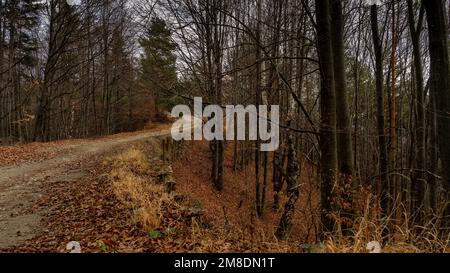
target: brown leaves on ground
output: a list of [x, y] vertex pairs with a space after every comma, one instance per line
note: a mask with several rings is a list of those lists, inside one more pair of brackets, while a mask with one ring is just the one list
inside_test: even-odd
[[31, 145], [15, 146], [0, 146], [0, 167], [5, 166], [9, 166], [14, 165], [25, 162], [37, 160], [41, 160], [49, 158], [55, 153], [51, 151], [46, 151], [42, 150], [42, 145], [36, 144]]
[[114, 251], [133, 252], [138, 251], [144, 246], [141, 242], [143, 232], [131, 226], [127, 218], [128, 211], [116, 199], [106, 178], [97, 176], [105, 170], [97, 167], [89, 170], [89, 175], [76, 182], [50, 182], [44, 183], [45, 196], [31, 209], [46, 212], [43, 216], [44, 233], [36, 238], [29, 241], [24, 245], [8, 251], [21, 252], [65, 252], [66, 244], [71, 241], [77, 241], [81, 243], [83, 252], [93, 252]]
[[[104, 252], [129, 253], [144, 252], [183, 252], [188, 251], [197, 252], [203, 249], [202, 235], [201, 231], [208, 225], [206, 220], [201, 219], [201, 210], [196, 203], [188, 197], [174, 194], [168, 195], [161, 190], [156, 191], [157, 185], [153, 184], [158, 178], [159, 170], [165, 163], [159, 161], [155, 152], [159, 143], [155, 141], [149, 141], [138, 148], [123, 147], [110, 155], [97, 158], [92, 158], [87, 162], [80, 162], [72, 166], [67, 171], [84, 169], [88, 174], [84, 177], [76, 181], [44, 181], [44, 197], [36, 204], [24, 212], [37, 212], [43, 214], [44, 233], [21, 246], [10, 249], [0, 250], [4, 252], [67, 252], [66, 247], [67, 243], [74, 241], [80, 242], [83, 252], [95, 253]], [[161, 201], [158, 208], [160, 221], [155, 226], [151, 228], [140, 221], [138, 212], [148, 208], [136, 202], [136, 198], [127, 203], [127, 191], [123, 196], [118, 194], [114, 178], [119, 174], [117, 166], [121, 168], [122, 174], [133, 174], [132, 180], [139, 177], [138, 183], [143, 183], [133, 194], [139, 193], [143, 194], [139, 198], [153, 205], [159, 202], [153, 202], [164, 194], [165, 199]], [[143, 153], [139, 149], [145, 150], [146, 160], [151, 160], [144, 164], [134, 159], [142, 158]], [[110, 159], [119, 160], [123, 162], [111, 162]], [[130, 186], [136, 187], [137, 183]]]
[[[173, 167], [177, 184], [177, 191], [192, 197], [202, 204], [206, 215], [214, 225], [208, 230], [204, 230], [212, 239], [210, 248], [214, 252], [232, 251], [243, 252], [298, 252], [301, 243], [316, 241], [319, 192], [314, 186], [312, 168], [305, 163], [300, 178], [301, 197], [297, 203], [293, 222], [293, 228], [285, 242], [280, 242], [275, 238], [274, 234], [283, 210], [276, 211], [272, 210], [273, 195], [271, 175], [269, 175], [267, 189], [265, 209], [265, 213], [262, 219], [258, 219], [255, 215], [255, 178], [254, 162], [244, 169], [234, 172], [232, 164], [233, 160], [233, 143], [228, 143], [225, 158], [225, 174], [224, 190], [220, 193], [214, 191], [209, 178], [210, 174], [209, 148], [207, 142], [194, 142], [187, 145], [184, 157], [173, 163]], [[213, 242], [220, 241], [227, 245], [227, 250]], [[285, 192], [280, 204], [284, 205], [287, 198]], [[272, 173], [270, 168], [268, 173]]]
[[98, 141], [117, 139], [124, 138], [140, 134], [145, 131], [169, 130], [171, 128], [171, 124], [165, 123], [152, 123], [147, 125], [144, 131], [128, 132], [107, 136], [82, 139], [71, 139], [56, 141], [45, 143], [35, 142], [37, 143], [10, 145], [11, 146], [0, 145], [0, 167], [10, 166], [28, 162], [40, 161], [52, 158], [62, 152], [66, 151], [72, 147], [78, 145], [92, 143]]
[[[301, 196], [295, 210], [293, 228], [287, 241], [278, 242], [273, 234], [282, 212], [271, 209], [273, 192], [270, 182], [267, 189], [266, 210], [263, 219], [258, 219], [254, 213], [254, 164], [241, 171], [232, 172], [232, 150], [229, 144], [226, 155], [226, 172], [225, 189], [220, 194], [214, 191], [209, 180], [210, 164], [208, 160], [209, 151], [207, 143], [196, 142], [186, 145], [185, 154], [173, 163], [173, 174], [177, 182], [176, 193], [166, 194], [164, 188], [158, 181], [161, 171], [166, 170], [167, 164], [160, 160], [160, 141], [152, 139], [142, 143], [134, 145], [125, 144], [120, 148], [105, 155], [72, 165], [67, 171], [84, 171], [86, 175], [76, 181], [47, 181], [43, 184], [44, 197], [26, 212], [37, 212], [43, 215], [44, 233], [16, 248], [0, 250], [4, 252], [67, 252], [66, 243], [73, 241], [80, 242], [83, 252], [112, 252], [121, 253], [156, 252], [161, 253], [184, 252], [300, 252], [303, 244], [317, 242], [318, 193], [312, 168], [303, 166], [300, 178]], [[365, 199], [355, 199], [353, 205], [367, 211], [363, 214], [370, 216], [361, 218], [355, 237], [349, 242], [336, 236], [327, 241], [325, 246], [328, 252], [365, 252], [365, 245], [375, 231], [370, 219], [374, 209]], [[385, 246], [384, 251], [407, 252], [416, 252], [421, 250], [411, 245], [397, 244], [398, 248]], [[445, 241], [440, 248], [445, 249]]]

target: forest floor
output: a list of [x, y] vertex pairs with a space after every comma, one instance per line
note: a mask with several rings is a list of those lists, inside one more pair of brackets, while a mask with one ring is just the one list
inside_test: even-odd
[[[224, 189], [220, 193], [213, 190], [210, 179], [211, 163], [209, 159], [209, 146], [207, 142], [197, 142], [186, 145], [184, 155], [177, 161], [173, 165], [178, 191], [198, 201], [204, 209], [204, 215], [213, 225], [202, 232], [211, 239], [203, 242], [207, 251], [218, 252], [229, 251], [246, 252], [303, 252], [301, 245], [313, 243], [319, 241], [318, 234], [319, 227], [318, 222], [319, 193], [316, 181], [314, 167], [308, 163], [303, 162], [299, 182], [301, 191], [292, 219], [292, 227], [285, 241], [279, 241], [274, 235], [280, 221], [287, 198], [285, 186], [280, 194], [280, 208], [273, 209], [274, 192], [272, 182], [272, 163], [269, 159], [268, 175], [264, 206], [264, 213], [262, 217], [258, 218], [255, 211], [255, 164], [250, 160], [249, 165], [241, 169], [234, 170], [233, 159], [234, 143], [230, 142], [226, 143]], [[185, 165], [186, 161], [190, 162], [188, 169]], [[263, 185], [263, 174], [259, 182]]]

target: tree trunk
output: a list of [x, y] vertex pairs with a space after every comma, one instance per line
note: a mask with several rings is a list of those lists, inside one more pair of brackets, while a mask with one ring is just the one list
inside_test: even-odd
[[339, 192], [338, 200], [340, 215], [342, 222], [342, 229], [346, 232], [350, 231], [352, 227], [352, 192], [353, 158], [351, 128], [349, 109], [348, 102], [346, 71], [343, 33], [344, 29], [344, 21], [343, 16], [342, 1], [338, 0], [332, 0], [331, 13], [332, 25], [331, 23], [333, 53], [335, 93], [336, 93], [336, 118], [338, 165], [340, 173], [338, 177], [339, 184], [341, 188]]
[[330, 0], [316, 0], [317, 42], [321, 79], [320, 102], [321, 121], [320, 134], [320, 141], [321, 159], [320, 163], [321, 185], [321, 209], [322, 231], [322, 237], [328, 232], [332, 232], [334, 227], [334, 222], [332, 216], [332, 190], [336, 183], [337, 167], [337, 151], [336, 128], [336, 100], [334, 82], [334, 77], [331, 36]]
[[[424, 0], [423, 3], [426, 9], [428, 26], [429, 38], [430, 66], [431, 70], [430, 74], [431, 82], [430, 84], [431, 92], [435, 93], [436, 102], [437, 128], [437, 132], [440, 156], [442, 164], [444, 187], [446, 191], [446, 197], [444, 200], [449, 200], [450, 186], [450, 145], [447, 143], [450, 138], [450, 120], [449, 116], [450, 110], [450, 101], [449, 62], [448, 31], [446, 23], [444, 0]], [[447, 204], [444, 213], [444, 221], [447, 228], [450, 224], [450, 204]]]
[[[262, 94], [261, 85], [261, 30], [261, 1], [257, 1], [257, 13], [256, 46], [256, 93], [255, 102], [257, 108], [261, 103], [261, 92]], [[255, 198], [256, 202], [256, 208], [257, 216], [260, 217], [263, 215], [263, 211], [264, 205], [262, 202], [262, 195], [260, 178], [261, 162], [261, 158], [260, 145], [261, 143], [259, 133], [259, 127], [257, 124], [257, 138], [255, 150], [255, 182], [256, 194]]]
[[345, 60], [343, 33], [344, 25], [342, 10], [342, 0], [332, 0], [331, 16], [332, 20], [332, 33], [334, 72], [334, 76], [337, 111], [337, 136], [338, 158], [338, 164], [341, 174], [348, 177], [352, 176], [353, 172], [353, 158], [350, 117], [348, 103]]
[[[393, 0], [391, 4], [392, 12], [392, 18], [391, 29], [392, 37], [391, 46], [390, 65], [389, 92], [389, 134], [388, 157], [389, 163], [388, 168], [395, 171], [397, 164], [397, 148], [398, 144], [397, 137], [398, 139], [397, 132], [397, 61], [398, 31], [398, 18], [396, 14], [396, 4]], [[392, 201], [397, 197], [395, 191], [397, 179], [395, 175], [389, 175], [389, 195]], [[389, 212], [393, 210], [393, 202], [389, 202], [387, 210]]]
[[412, 0], [408, 0], [408, 15], [409, 25], [413, 49], [413, 53], [414, 65], [413, 69], [415, 73], [415, 92], [416, 96], [415, 107], [416, 112], [415, 121], [415, 133], [416, 137], [415, 154], [415, 168], [416, 170], [413, 175], [411, 199], [412, 204], [411, 211], [418, 213], [414, 222], [418, 225], [422, 224], [424, 208], [423, 210], [425, 198], [425, 188], [426, 179], [425, 172], [426, 168], [425, 163], [426, 158], [425, 143], [426, 133], [425, 110], [425, 95], [423, 83], [423, 78], [420, 42], [420, 36], [423, 18], [423, 9], [421, 9], [417, 29], [416, 26]]
[[[371, 20], [372, 36], [374, 47], [376, 66], [376, 86], [377, 108], [378, 139], [379, 149], [379, 162], [380, 184], [378, 187], [381, 199], [381, 208], [383, 217], [387, 216], [389, 205], [389, 193], [388, 191], [389, 187], [388, 166], [387, 149], [385, 133], [385, 125], [384, 110], [383, 73], [382, 46], [378, 28], [378, 9], [376, 5], [372, 5], [371, 10]], [[386, 235], [386, 229], [383, 230], [383, 235]]]
[[283, 214], [281, 218], [277, 229], [275, 233], [276, 237], [280, 240], [284, 240], [291, 228], [292, 224], [292, 218], [294, 214], [295, 210], [295, 205], [298, 199], [300, 194], [298, 181], [299, 177], [300, 169], [298, 162], [297, 154], [294, 135], [290, 132], [288, 143], [288, 164], [287, 169], [285, 174], [288, 188], [287, 192], [288, 194], [288, 200], [285, 205]]
[[[429, 99], [428, 111], [427, 115], [428, 123], [428, 146], [427, 150], [429, 151], [428, 156], [428, 163], [427, 167], [428, 173], [427, 179], [429, 186], [429, 197], [430, 207], [435, 214], [438, 210], [437, 203], [438, 189], [438, 185], [436, 177], [438, 170], [438, 152], [437, 129], [436, 102], [435, 95], [435, 91], [430, 92]], [[430, 90], [434, 89], [430, 87]]]

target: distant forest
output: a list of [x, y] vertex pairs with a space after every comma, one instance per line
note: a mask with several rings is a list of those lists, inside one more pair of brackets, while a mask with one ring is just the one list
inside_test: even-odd
[[153, 18], [150, 22], [136, 20], [135, 8], [130, 5], [135, 1], [74, 1], [70, 4], [66, 1], [9, 0], [0, 2], [0, 72], [0, 138], [5, 143], [40, 141], [47, 141], [70, 138], [79, 138], [141, 129], [156, 117], [155, 95], [158, 90], [151, 85], [151, 79], [159, 74], [172, 75], [168, 80], [176, 81], [175, 63], [176, 59], [172, 52], [176, 46], [171, 42], [170, 33], [163, 21]]

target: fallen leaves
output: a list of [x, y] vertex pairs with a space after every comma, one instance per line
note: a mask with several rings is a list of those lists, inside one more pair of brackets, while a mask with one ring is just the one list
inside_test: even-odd
[[8, 166], [15, 165], [21, 163], [30, 161], [47, 159], [54, 155], [54, 151], [48, 151], [40, 150], [38, 143], [33, 145], [15, 146], [0, 146], [0, 166]]
[[[10, 249], [4, 249], [0, 252], [35, 252], [42, 253], [67, 252], [67, 243], [73, 241], [80, 243], [84, 253], [93, 253], [112, 252], [116, 253], [141, 252], [178, 252], [194, 250], [193, 246], [185, 242], [186, 238], [191, 238], [190, 230], [193, 219], [199, 215], [193, 214], [190, 206], [192, 202], [187, 198], [182, 198], [183, 206], [176, 202], [164, 203], [162, 209], [163, 213], [161, 222], [158, 229], [151, 231], [144, 230], [133, 221], [133, 209], [118, 199], [113, 190], [112, 183], [106, 174], [111, 171], [112, 164], [98, 164], [105, 161], [101, 158], [92, 158], [82, 164], [87, 175], [73, 182], [57, 181], [53, 178], [42, 183], [44, 196], [34, 205], [22, 212], [40, 213], [43, 218], [42, 224], [45, 231], [35, 238], [28, 241], [23, 245]], [[149, 170], [148, 175], [158, 175], [158, 170]], [[78, 169], [81, 164], [71, 164], [74, 170]], [[147, 147], [146, 152], [152, 153], [154, 147]], [[69, 167], [68, 172], [73, 171]]]
[[129, 132], [116, 134], [114, 135], [82, 139], [72, 139], [62, 140], [45, 143], [37, 142], [35, 143], [11, 145], [10, 146], [0, 145], [0, 167], [11, 166], [27, 162], [39, 161], [49, 159], [65, 151], [69, 150], [73, 147], [85, 144], [125, 138], [139, 135], [143, 133], [170, 130], [171, 124], [161, 123], [154, 123], [151, 128], [141, 131]]

